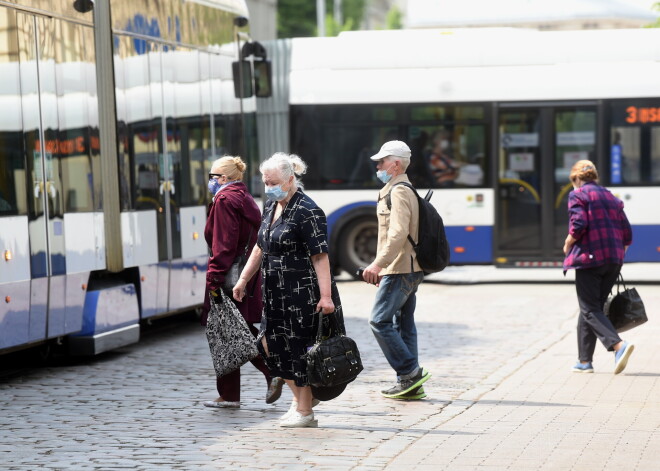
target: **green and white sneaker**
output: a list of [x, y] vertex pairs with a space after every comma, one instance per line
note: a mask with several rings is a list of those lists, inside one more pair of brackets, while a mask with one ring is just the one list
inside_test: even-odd
[[407, 394], [395, 397], [392, 399], [400, 400], [404, 400], [408, 401], [415, 400], [420, 400], [426, 398], [427, 396], [422, 385], [420, 387], [414, 390]]
[[431, 377], [431, 374], [427, 371], [420, 367], [418, 373], [413, 377], [409, 379], [400, 380], [395, 386], [389, 389], [381, 391], [381, 395], [388, 398], [397, 398], [408, 394], [418, 388]]

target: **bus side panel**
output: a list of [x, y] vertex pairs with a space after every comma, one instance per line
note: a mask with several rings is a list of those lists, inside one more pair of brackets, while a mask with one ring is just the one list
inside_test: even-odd
[[28, 225], [28, 218], [24, 216], [0, 218], [2, 228], [0, 236], [0, 350], [11, 347], [24, 344], [30, 342], [30, 263]]
[[204, 232], [206, 221], [206, 209], [203, 205], [196, 207], [184, 207], [180, 209], [181, 241], [181, 259], [187, 259], [208, 254], [208, 248], [204, 236]]
[[48, 304], [48, 316], [47, 338], [52, 338], [62, 336], [68, 333], [66, 327], [66, 305], [65, 301], [66, 291], [66, 275], [59, 275], [50, 277]]
[[103, 213], [64, 213], [66, 257], [66, 270], [67, 274], [86, 272], [105, 268], [105, 247], [103, 225]]
[[21, 281], [25, 281], [30, 279], [30, 264], [29, 243], [28, 220], [27, 216], [19, 216], [17, 217], [5, 217], [0, 219], [2, 227], [0, 234], [0, 284]]
[[170, 310], [180, 309], [194, 306], [203, 303], [204, 297], [206, 265], [207, 258], [206, 256], [185, 260], [177, 260], [172, 262], [170, 277]]
[[0, 300], [0, 350], [28, 343], [30, 341], [29, 326], [30, 280], [26, 281], [0, 284], [0, 295], [3, 297]]
[[47, 306], [48, 282], [48, 278], [38, 278], [31, 280], [30, 291], [30, 303], [29, 326], [29, 341], [33, 342], [46, 339], [47, 317]]
[[154, 264], [158, 262], [158, 250], [157, 217], [155, 209], [145, 211], [121, 212], [122, 236], [122, 243], [124, 267], [130, 267]]
[[126, 284], [86, 292], [83, 314], [83, 323], [81, 333], [71, 336], [69, 345], [71, 354], [94, 355], [139, 341], [139, 309], [136, 290], [134, 284]]
[[492, 226], [446, 226], [445, 230], [450, 247], [450, 263], [455, 265], [475, 263], [492, 263], [493, 257], [492, 249], [493, 243], [493, 230]]
[[660, 225], [632, 225], [633, 237], [633, 242], [625, 256], [625, 262], [660, 262]]
[[65, 332], [70, 333], [77, 332], [81, 330], [83, 322], [83, 309], [88, 279], [89, 281], [89, 272], [72, 274], [67, 275], [66, 285], [65, 314]]
[[140, 266], [141, 308], [141, 315], [142, 319], [154, 316], [158, 313], [157, 299], [158, 293], [158, 265], [156, 264], [150, 265]]

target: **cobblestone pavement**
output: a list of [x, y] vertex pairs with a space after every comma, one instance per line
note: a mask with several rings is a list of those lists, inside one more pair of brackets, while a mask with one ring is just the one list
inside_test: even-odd
[[[274, 405], [266, 405], [264, 378], [250, 365], [243, 367], [241, 410], [204, 409], [200, 402], [216, 397], [213, 372], [203, 329], [191, 321], [149, 336], [136, 344], [89, 361], [65, 362], [59, 366], [35, 368], [0, 382], [0, 469], [226, 469], [349, 470], [413, 469], [509, 469], [497, 447], [497, 436], [512, 450], [523, 436], [532, 436], [525, 415], [528, 400], [548, 385], [549, 391], [541, 401], [561, 400], [564, 407], [546, 410], [569, 410], [559, 418], [569, 424], [572, 403], [590, 380], [596, 385], [616, 387], [609, 362], [600, 375], [569, 375], [565, 372], [575, 358], [574, 324], [577, 302], [572, 285], [497, 285], [449, 286], [425, 282], [420, 288], [416, 315], [419, 337], [420, 362], [434, 374], [425, 387], [429, 399], [406, 403], [382, 398], [378, 392], [396, 379], [369, 330], [368, 317], [376, 289], [361, 282], [340, 282], [339, 287], [345, 311], [348, 334], [358, 342], [366, 369], [338, 399], [316, 407], [319, 429], [280, 429], [276, 421], [288, 408], [291, 395], [287, 390]], [[658, 418], [657, 404], [648, 395], [651, 381], [658, 392], [657, 373], [648, 372], [636, 377], [620, 375], [646, 390], [646, 404], [657, 407], [645, 423]], [[655, 306], [660, 306], [660, 287], [647, 287], [643, 290], [655, 293]], [[645, 435], [646, 446], [658, 445], [658, 434]], [[594, 426], [599, 421], [589, 421], [585, 409], [579, 409], [582, 423]], [[534, 460], [536, 455], [518, 450], [516, 458]], [[549, 415], [536, 412], [531, 423], [538, 423]], [[552, 434], [552, 428], [537, 426], [536, 432]], [[614, 412], [606, 425], [617, 425]], [[650, 340], [651, 328], [644, 331]], [[491, 457], [487, 467], [481, 462]], [[618, 391], [617, 402], [625, 391]]]

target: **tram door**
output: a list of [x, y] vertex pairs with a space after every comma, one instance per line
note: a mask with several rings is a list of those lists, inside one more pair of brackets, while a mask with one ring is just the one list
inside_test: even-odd
[[94, 89], [80, 94], [80, 84], [93, 83], [95, 77], [87, 66], [94, 63], [93, 51], [81, 45], [93, 43], [93, 29], [56, 19], [16, 12], [16, 39], [20, 65], [17, 87], [20, 91], [21, 103], [16, 118], [22, 123], [25, 164], [31, 283], [30, 296], [30, 340], [55, 337], [81, 330], [84, 297], [89, 271], [104, 267], [105, 261], [102, 245], [102, 224], [99, 215], [100, 199], [95, 194], [92, 167], [98, 164], [98, 151], [94, 157], [91, 150], [92, 127], [96, 125]]
[[[203, 160], [205, 156], [194, 137], [201, 133], [181, 117], [202, 115], [199, 100], [199, 66], [198, 55], [184, 48], [173, 49], [153, 41], [138, 42], [140, 50], [131, 49], [135, 43], [118, 40], [124, 53], [133, 55], [130, 69], [125, 70], [127, 83], [137, 75], [148, 87], [148, 93], [141, 97], [140, 108], [132, 104], [132, 115], [119, 117], [129, 123], [130, 152], [134, 161], [135, 187], [135, 209], [142, 211], [155, 211], [156, 229], [150, 236], [154, 236], [153, 245], [157, 245], [158, 263], [139, 266], [143, 275], [142, 317], [187, 307], [198, 302], [204, 289], [190, 289], [190, 282], [181, 272], [190, 269], [191, 253], [205, 260], [206, 246], [202, 236], [206, 216], [205, 209], [206, 181], [203, 174]], [[181, 67], [182, 60], [188, 61], [189, 67]], [[192, 224], [197, 238], [192, 240]], [[186, 232], [187, 238], [182, 238], [182, 231]]]
[[596, 135], [597, 123], [595, 106], [578, 104], [567, 106], [548, 106], [501, 108], [498, 117], [498, 148], [496, 228], [495, 257], [497, 263], [507, 264], [519, 262], [558, 263], [563, 259], [562, 247], [567, 233], [567, 198], [572, 186], [568, 178], [571, 168], [575, 162], [585, 159], [595, 160], [597, 142]]

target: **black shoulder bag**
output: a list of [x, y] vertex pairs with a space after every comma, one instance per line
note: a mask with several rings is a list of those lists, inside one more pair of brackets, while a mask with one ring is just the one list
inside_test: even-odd
[[328, 387], [346, 384], [353, 381], [363, 369], [360, 354], [355, 341], [348, 337], [339, 329], [339, 322], [335, 322], [334, 336], [323, 339], [323, 314], [319, 310], [319, 324], [316, 341], [306, 354], [308, 382], [313, 387]]

